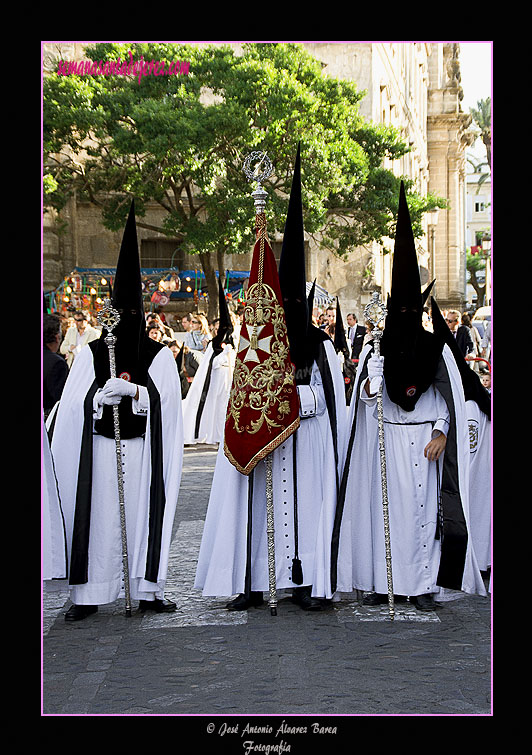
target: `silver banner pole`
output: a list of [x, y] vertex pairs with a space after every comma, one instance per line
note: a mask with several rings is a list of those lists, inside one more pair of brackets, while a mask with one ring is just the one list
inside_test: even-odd
[[[382, 389], [382, 382], [377, 393], [378, 433], [381, 475], [382, 504], [383, 510], [386, 566], [387, 576], [388, 604], [390, 620], [393, 621], [395, 616], [392, 570], [391, 544], [390, 537], [386, 465]], [[379, 325], [385, 319], [387, 311], [383, 302], [379, 300], [379, 292], [374, 292], [370, 301], [364, 310], [365, 319], [373, 325], [372, 333], [374, 341], [374, 354], [380, 357], [380, 342], [383, 332]]]
[[[261, 185], [264, 180], [272, 174], [273, 167], [265, 152], [253, 152], [245, 159], [243, 169], [249, 180], [257, 182], [257, 187], [253, 194], [257, 219], [257, 227], [259, 231], [259, 237], [261, 241], [260, 250], [261, 255], [259, 265], [259, 289], [262, 284], [262, 273], [264, 249], [264, 241], [266, 236], [265, 217], [265, 208], [267, 193]], [[266, 471], [266, 504], [267, 526], [268, 562], [269, 588], [269, 603], [271, 616], [277, 615], [277, 600], [275, 562], [275, 541], [274, 518], [272, 456], [270, 453], [265, 459]], [[250, 338], [252, 348], [256, 348], [256, 326], [260, 324], [262, 313], [260, 306], [261, 290], [258, 291], [259, 302], [256, 313], [254, 328]]]
[[[118, 405], [112, 405], [115, 444], [118, 488], [121, 535], [122, 558], [125, 593], [125, 608], [126, 616], [131, 616], [131, 605], [129, 571], [125, 508], [123, 472], [121, 457], [121, 443]], [[99, 324], [107, 329], [108, 334], [104, 339], [109, 351], [110, 371], [111, 378], [116, 378], [115, 350], [116, 337], [112, 332], [120, 320], [120, 315], [117, 310], [112, 307], [111, 299], [107, 298], [97, 317]]]

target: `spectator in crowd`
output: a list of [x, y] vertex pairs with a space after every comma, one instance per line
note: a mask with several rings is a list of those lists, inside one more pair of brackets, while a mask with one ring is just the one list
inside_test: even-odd
[[146, 332], [149, 338], [158, 342], [163, 342], [163, 337], [164, 335], [162, 330], [158, 324], [154, 323], [147, 326]]
[[461, 324], [461, 316], [459, 310], [449, 309], [446, 314], [445, 319], [449, 328], [455, 337], [457, 345], [464, 357], [465, 357], [473, 351], [473, 341], [469, 332], [469, 328]]
[[160, 314], [155, 312], [151, 312], [147, 314], [146, 319], [147, 326], [151, 326], [153, 324], [157, 324], [161, 330], [163, 334], [163, 340], [167, 339], [172, 340], [174, 336], [173, 330], [167, 325], [163, 321]]
[[[470, 335], [473, 343], [473, 348], [469, 355], [476, 358], [481, 356], [482, 347], [481, 346], [481, 337], [478, 329], [474, 326], [468, 313], [464, 312], [462, 315], [462, 325], [469, 328]], [[469, 365], [473, 369], [478, 372], [479, 370], [479, 362], [472, 360]]]
[[171, 350], [176, 361], [176, 366], [178, 370], [181, 383], [182, 398], [184, 399], [188, 392], [199, 365], [194, 355], [194, 352], [191, 352], [186, 345], [175, 340], [171, 340], [166, 344]]
[[491, 395], [491, 373], [487, 372], [481, 376], [481, 382], [482, 384]]
[[489, 361], [490, 361], [491, 357], [491, 320], [483, 320], [484, 328], [484, 332], [481, 343], [481, 357]]
[[328, 332], [328, 328], [330, 325], [335, 323], [336, 319], [336, 308], [331, 305], [326, 308], [326, 310], [322, 318], [322, 324], [320, 324], [320, 328]]
[[428, 307], [424, 306], [422, 314], [422, 325], [424, 329], [430, 332], [433, 332], [433, 326], [432, 321]]
[[191, 321], [191, 330], [187, 334], [184, 342], [190, 349], [204, 352], [211, 338], [207, 320], [203, 314], [195, 314]]
[[65, 359], [57, 353], [61, 343], [61, 320], [54, 314], [45, 314], [43, 318], [43, 411], [46, 418], [61, 396], [64, 385], [68, 376], [69, 370]]
[[60, 347], [60, 353], [66, 357], [66, 361], [69, 368], [71, 367], [74, 360], [84, 346], [100, 337], [100, 331], [88, 324], [88, 316], [86, 312], [79, 310], [74, 312], [74, 325], [68, 328], [63, 341]]
[[193, 317], [192, 314], [188, 313], [181, 318], [181, 323], [183, 330], [183, 331], [188, 332], [191, 330], [191, 325]]
[[358, 359], [361, 351], [366, 331], [365, 327], [357, 324], [357, 319], [355, 313], [349, 313], [346, 318], [347, 324], [347, 337], [348, 343], [351, 349], [351, 359]]

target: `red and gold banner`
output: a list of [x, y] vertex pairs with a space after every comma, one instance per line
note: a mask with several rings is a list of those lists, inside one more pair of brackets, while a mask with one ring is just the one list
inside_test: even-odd
[[299, 426], [299, 402], [290, 357], [285, 318], [276, 262], [266, 234], [266, 223], [264, 214], [258, 214], [257, 219], [257, 240], [255, 244], [231, 392], [229, 399], [225, 427], [224, 451], [230, 462], [243, 474], [248, 475], [258, 463], [289, 437]]

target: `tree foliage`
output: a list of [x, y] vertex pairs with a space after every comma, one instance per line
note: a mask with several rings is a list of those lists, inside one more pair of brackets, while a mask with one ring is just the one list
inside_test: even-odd
[[491, 98], [489, 97], [485, 99], [477, 101], [477, 108], [470, 108], [470, 112], [473, 117], [473, 119], [480, 129], [480, 137], [486, 149], [486, 152], [488, 165], [491, 169]]
[[[254, 241], [252, 188], [242, 170], [243, 161], [252, 150], [266, 151], [275, 168], [265, 187], [268, 192], [267, 217], [270, 234], [283, 231], [297, 143], [301, 142], [303, 199], [305, 228], [310, 234], [322, 233], [322, 245], [343, 256], [359, 245], [393, 235], [400, 179], [382, 167], [384, 158], [397, 159], [409, 151], [396, 128], [365, 122], [358, 106], [364, 94], [352, 83], [323, 75], [322, 65], [297, 44], [258, 43], [243, 45], [241, 55], [230, 45], [182, 45], [166, 43], [98, 43], [86, 48], [87, 59], [94, 61], [188, 61], [188, 75], [50, 75], [43, 81], [44, 206], [62, 210], [71, 194], [100, 206], [105, 226], [113, 231], [123, 228], [132, 196], [136, 199], [137, 224], [179, 239], [182, 249], [199, 254], [212, 282], [212, 254], [249, 252]], [[420, 236], [422, 213], [446, 204], [435, 196], [419, 197], [411, 181], [406, 182], [415, 235]], [[154, 201], [165, 211], [161, 225], [145, 223], [146, 204]]]

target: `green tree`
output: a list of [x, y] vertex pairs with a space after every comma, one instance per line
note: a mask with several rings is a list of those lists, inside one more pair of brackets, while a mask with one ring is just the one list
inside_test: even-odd
[[475, 290], [477, 297], [476, 308], [483, 306], [486, 293], [486, 282], [482, 285], [477, 274], [486, 272], [486, 264], [490, 256], [482, 252], [474, 254], [473, 255], [469, 248], [466, 253], [466, 268], [469, 275], [469, 282]]
[[[245, 44], [241, 55], [228, 45], [127, 44], [99, 43], [86, 48], [87, 60], [123, 67], [125, 61], [187, 61], [189, 74], [169, 75], [132, 73], [125, 75], [48, 75], [43, 82], [44, 205], [61, 211], [71, 194], [100, 206], [105, 227], [116, 231], [124, 226], [131, 198], [135, 198], [138, 225], [177, 238], [183, 250], [199, 254], [210, 294], [216, 292], [215, 269], [224, 270], [223, 254], [248, 252], [254, 243], [254, 211], [251, 187], [242, 170], [244, 158], [253, 150], [266, 151], [275, 168], [265, 187], [268, 191], [267, 217], [269, 233], [283, 232], [297, 141], [301, 142], [305, 229], [311, 234], [321, 233], [320, 244], [343, 256], [359, 245], [393, 235], [400, 179], [381, 167], [385, 158], [396, 159], [409, 151], [396, 129], [365, 122], [358, 110], [363, 95], [353, 83], [324, 76], [321, 65], [298, 44]], [[422, 213], [445, 203], [435, 197], [420, 198], [410, 181], [406, 181], [415, 235], [420, 236]], [[147, 201], [156, 201], [165, 212], [161, 225], [150, 225], [144, 220]], [[209, 296], [209, 316], [215, 314], [217, 296]]]
[[480, 129], [480, 137], [486, 149], [487, 160], [489, 168], [491, 169], [491, 98], [489, 97], [485, 99], [477, 101], [477, 108], [470, 108], [470, 112], [473, 117], [473, 119]]

